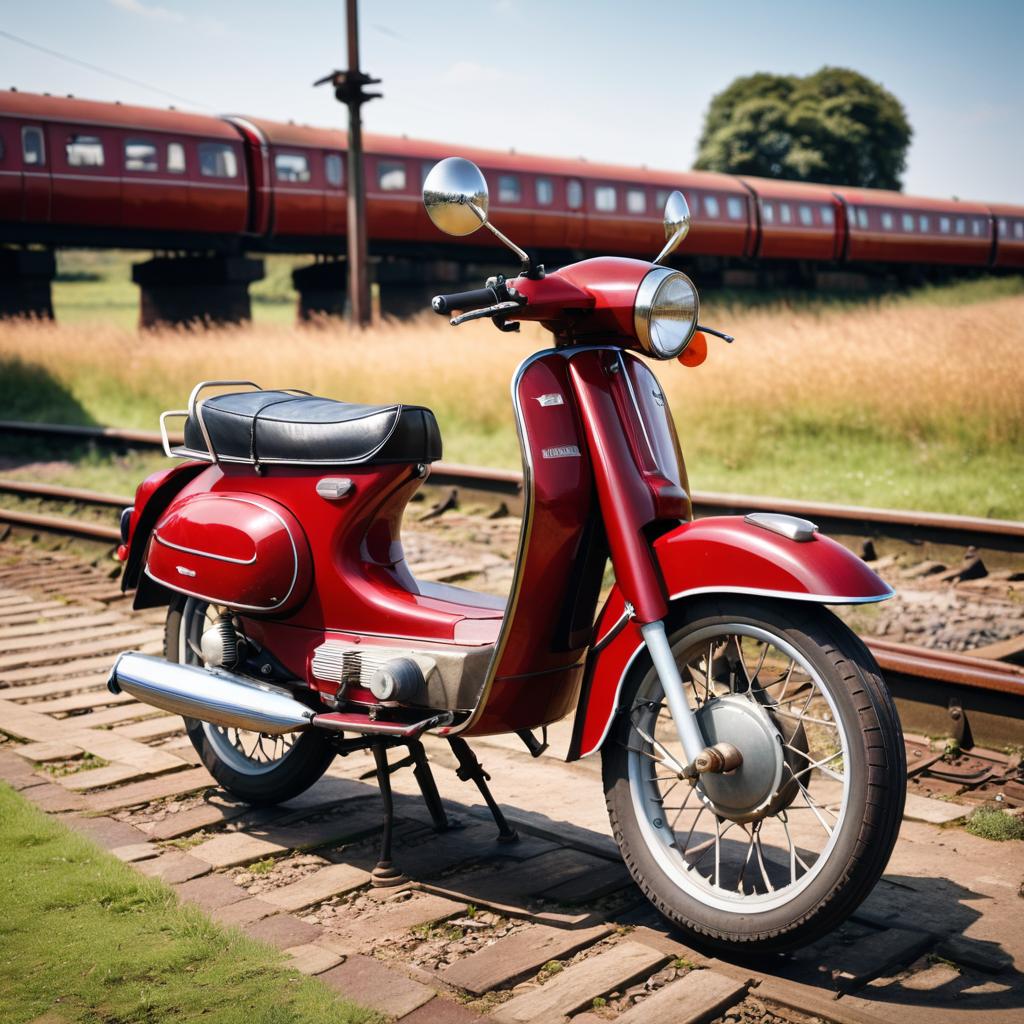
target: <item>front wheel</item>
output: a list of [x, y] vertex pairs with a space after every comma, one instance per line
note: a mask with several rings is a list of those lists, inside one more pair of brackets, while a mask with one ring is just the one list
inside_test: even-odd
[[[224, 789], [245, 802], [256, 805], [280, 803], [299, 795], [313, 785], [328, 768], [335, 754], [325, 736], [313, 730], [279, 735], [267, 735], [208, 723], [186, 717], [184, 721], [189, 738], [207, 769]], [[165, 635], [165, 656], [169, 661], [202, 666], [200, 643], [203, 632], [213, 624], [225, 609], [190, 597], [172, 604], [168, 611]]]
[[707, 743], [731, 742], [743, 756], [741, 767], [724, 774], [705, 774], [692, 786], [670, 763], [686, 764], [676, 729], [649, 657], [639, 659], [624, 684], [617, 724], [602, 750], [605, 794], [613, 831], [633, 878], [661, 913], [708, 946], [769, 952], [794, 948], [813, 940], [845, 919], [869, 893], [888, 861], [900, 825], [905, 793], [905, 753], [895, 708], [868, 649], [828, 609], [789, 602], [720, 597], [700, 599], [684, 606], [669, 625], [670, 641], [689, 699]]

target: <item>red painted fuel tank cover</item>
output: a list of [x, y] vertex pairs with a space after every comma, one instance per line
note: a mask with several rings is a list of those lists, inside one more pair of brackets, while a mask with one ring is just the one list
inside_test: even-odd
[[280, 503], [259, 495], [222, 493], [202, 493], [176, 500], [156, 526], [147, 556], [146, 573], [155, 580], [174, 590], [234, 608], [256, 612], [275, 612], [294, 607], [306, 597], [312, 580], [312, 562], [306, 537], [296, 517]]

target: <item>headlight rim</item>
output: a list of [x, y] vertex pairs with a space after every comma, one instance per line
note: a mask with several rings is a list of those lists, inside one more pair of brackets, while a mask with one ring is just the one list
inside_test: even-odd
[[[643, 351], [647, 354], [660, 360], [668, 360], [679, 357], [686, 348], [696, 332], [699, 315], [700, 298], [698, 290], [688, 275], [671, 267], [653, 266], [640, 282], [634, 304], [634, 331]], [[694, 312], [693, 321], [686, 337], [677, 350], [671, 353], [664, 353], [658, 350], [651, 337], [651, 325], [652, 315], [660, 290], [674, 277], [683, 278], [689, 284], [694, 296]]]

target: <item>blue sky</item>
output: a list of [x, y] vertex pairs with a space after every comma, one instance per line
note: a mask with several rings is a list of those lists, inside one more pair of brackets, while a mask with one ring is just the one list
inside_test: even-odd
[[[469, 144], [670, 168], [691, 166], [707, 100], [738, 75], [757, 70], [806, 73], [826, 64], [850, 66], [882, 82], [903, 101], [915, 131], [905, 182], [907, 192], [1024, 203], [1024, 0], [863, 0], [852, 4], [804, 0], [650, 0], [571, 2], [560, 0], [361, 0], [363, 66], [382, 79], [385, 98], [364, 108], [367, 129]], [[0, 86], [138, 103], [255, 114], [320, 124], [343, 124], [343, 112], [328, 90], [311, 88], [314, 79], [345, 62], [343, 0], [42, 0], [16, 4], [7, 0], [0, 29], [179, 96], [179, 101], [39, 53], [0, 36]]]

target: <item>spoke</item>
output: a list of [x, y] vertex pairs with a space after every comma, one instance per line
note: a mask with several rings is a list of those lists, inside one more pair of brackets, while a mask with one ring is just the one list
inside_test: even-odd
[[633, 728], [645, 741], [649, 743], [656, 752], [662, 755], [662, 763], [666, 764], [681, 775], [683, 774], [684, 768], [666, 748], [658, 741], [646, 733], [638, 726], [634, 723]]
[[772, 884], [768, 876], [763, 856], [763, 851], [758, 829], [754, 834], [756, 839], [757, 858], [763, 880], [769, 891], [774, 892], [775, 888]]
[[781, 704], [790, 684], [791, 678], [796, 665], [796, 659], [791, 657], [789, 665], [783, 677], [778, 680], [783, 682], [783, 688], [779, 698], [779, 703]]
[[714, 815], [715, 821], [715, 880], [714, 882], [715, 886], [720, 888], [720, 852], [721, 842], [720, 819], [718, 815]]
[[763, 666], [770, 645], [765, 641], [762, 646], [762, 652], [754, 671], [753, 678], [750, 685], [759, 684], [758, 681], [759, 674]]
[[752, 687], [752, 680], [746, 665], [739, 635], [734, 634], [732, 638], [735, 642], [739, 663], [746, 681], [746, 687], [748, 692]]
[[694, 791], [695, 787], [691, 786], [688, 790], [683, 802], [678, 809], [675, 817], [669, 827], [673, 834], [675, 834], [675, 828], [680, 816], [685, 809]]
[[750, 842], [748, 845], [746, 856], [740, 871], [736, 889], [737, 892], [742, 894], [742, 888], [746, 870], [749, 864], [752, 855], [755, 835], [755, 831], [752, 826], [750, 833]]
[[712, 698], [712, 694], [711, 690], [714, 658], [714, 641], [712, 640], [709, 644], [707, 659], [707, 669], [705, 675], [705, 702]]
[[[827, 757], [815, 762], [809, 762], [807, 766], [798, 772], [794, 772], [787, 762], [784, 762], [785, 766], [790, 772], [794, 780], [799, 780], [800, 776], [817, 769], [829, 777], [839, 782], [845, 782], [845, 777], [828, 768], [824, 767], [827, 763], [842, 755], [844, 751], [840, 750]], [[806, 760], [808, 754], [784, 742], [784, 746]]]
[[808, 791], [804, 785], [798, 780], [796, 780], [801, 793], [808, 807], [813, 813], [829, 837], [831, 838], [833, 834], [833, 830], [825, 820], [819, 811], [818, 807], [811, 799]]
[[824, 726], [833, 728], [838, 733], [838, 724], [833, 720], [821, 719], [804, 715], [798, 715], [788, 711], [780, 710], [778, 705], [773, 704], [768, 707], [774, 715], [789, 718], [804, 723], [818, 724]]
[[811, 869], [803, 860], [796, 851], [796, 847], [790, 832], [787, 813], [784, 811], [779, 815], [779, 819], [783, 825], [790, 849], [791, 884], [795, 883], [796, 877], [796, 865], [799, 864], [806, 872]]

